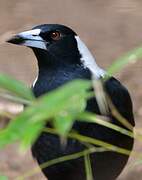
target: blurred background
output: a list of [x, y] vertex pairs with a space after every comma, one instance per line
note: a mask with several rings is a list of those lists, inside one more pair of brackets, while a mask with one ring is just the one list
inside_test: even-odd
[[[37, 71], [36, 60], [31, 50], [27, 48], [9, 45], [3, 42], [4, 40], [9, 34], [18, 32], [29, 29], [33, 26], [44, 23], [57, 23], [64, 24], [73, 28], [80, 36], [95, 56], [98, 64], [105, 69], [111, 65], [114, 60], [130, 50], [138, 46], [142, 45], [142, 0], [69, 0], [59, 0], [61, 1], [53, 0], [0, 0], [0, 72], [8, 74], [24, 82], [30, 86], [35, 78]], [[35, 167], [36, 167], [36, 162], [32, 159], [30, 151], [23, 155], [18, 152], [18, 145], [16, 144], [8, 147], [0, 152], [0, 173], [8, 176], [13, 179]], [[141, 61], [130, 65], [116, 75], [116, 77], [122, 81], [128, 88], [131, 94], [133, 100], [135, 117], [137, 127], [142, 128], [142, 62]], [[133, 166], [135, 161], [135, 157], [131, 157], [126, 168], [120, 176], [119, 180], [141, 180], [142, 165]], [[138, 142], [135, 142], [135, 150], [141, 152], [142, 150], [142, 143]], [[43, 180], [45, 179], [40, 173], [34, 177], [29, 178], [35, 180]], [[0, 106], [2, 109], [6, 105], [0, 100]]]

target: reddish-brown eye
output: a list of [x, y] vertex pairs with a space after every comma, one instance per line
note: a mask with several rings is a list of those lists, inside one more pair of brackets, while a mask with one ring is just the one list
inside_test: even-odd
[[52, 32], [50, 36], [51, 36], [52, 39], [57, 41], [58, 40], [59, 40], [61, 36], [60, 32], [55, 31], [57, 32]]

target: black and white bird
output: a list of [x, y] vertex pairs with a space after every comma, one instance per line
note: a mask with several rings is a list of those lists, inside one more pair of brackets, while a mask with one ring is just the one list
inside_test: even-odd
[[[75, 79], [91, 79], [92, 74], [97, 79], [102, 79], [106, 73], [106, 72], [97, 65], [95, 59], [89, 50], [77, 34], [71, 29], [63, 25], [55, 24], [42, 24], [44, 25], [39, 25], [28, 31], [22, 32], [12, 37], [8, 42], [19, 45], [31, 47], [37, 59], [39, 71], [38, 76], [33, 85], [33, 91], [36, 97], [53, 90], [58, 87], [66, 83]], [[37, 160], [39, 164], [41, 164], [55, 158], [81, 151], [86, 147], [76, 140], [69, 139], [65, 148], [62, 148], [58, 136], [49, 134], [43, 132], [36, 141], [32, 148], [33, 155]], [[93, 172], [94, 180], [115, 180], [119, 175], [127, 163], [129, 157], [112, 151], [106, 151], [108, 152], [95, 153], [91, 155], [91, 161]], [[133, 138], [121, 134], [108, 128], [92, 123], [85, 123], [76, 121], [72, 127], [81, 134], [87, 136], [101, 140], [126, 149], [131, 151], [133, 147]], [[105, 81], [103, 86], [106, 92], [109, 96], [114, 105], [122, 116], [134, 127], [134, 119], [131, 98], [126, 88], [117, 80], [113, 77], [111, 77]], [[69, 161], [54, 165], [50, 167], [42, 169], [42, 171], [49, 180], [86, 180], [86, 177], [83, 157], [78, 159]], [[101, 112], [95, 98], [88, 100], [86, 110], [101, 115]], [[124, 128], [112, 114], [110, 109], [108, 116], [111, 120], [111, 122]]]

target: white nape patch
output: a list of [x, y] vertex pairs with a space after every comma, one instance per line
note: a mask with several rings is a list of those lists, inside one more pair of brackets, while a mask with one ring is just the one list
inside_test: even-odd
[[95, 59], [87, 47], [79, 37], [80, 36], [75, 36], [75, 38], [77, 42], [78, 49], [81, 55], [81, 60], [85, 68], [88, 68], [91, 72], [93, 77], [95, 77], [97, 79], [104, 76], [107, 73], [97, 65]]
[[24, 39], [26, 40], [22, 43], [20, 44], [24, 46], [39, 48], [40, 49], [42, 49], [47, 50], [46, 45], [46, 43], [40, 35], [39, 37], [39, 35], [41, 31], [40, 29], [36, 29], [32, 30], [19, 33], [18, 35]]
[[33, 89], [37, 81], [38, 77], [36, 77], [32, 85]]

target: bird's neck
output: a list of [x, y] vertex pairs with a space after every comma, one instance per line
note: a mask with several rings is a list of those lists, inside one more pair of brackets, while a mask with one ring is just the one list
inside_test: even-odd
[[47, 52], [47, 51], [40, 49], [35, 49], [37, 48], [33, 49], [35, 55], [37, 59], [39, 70], [39, 71], [45, 68], [49, 67], [50, 63], [51, 65], [52, 63], [51, 64], [52, 60], [53, 57], [48, 53]]

